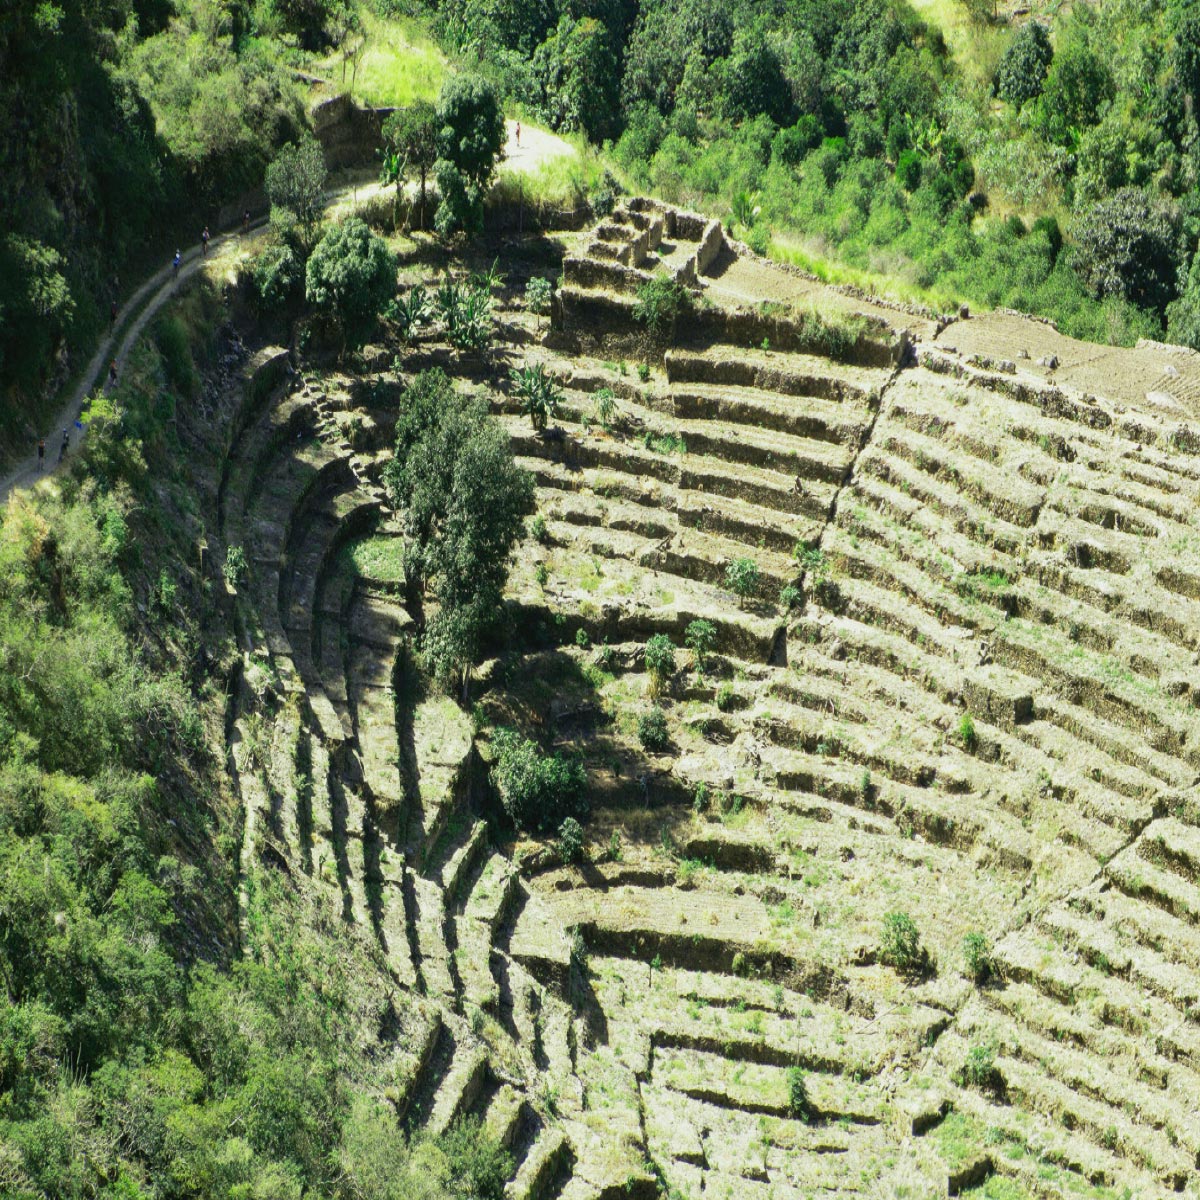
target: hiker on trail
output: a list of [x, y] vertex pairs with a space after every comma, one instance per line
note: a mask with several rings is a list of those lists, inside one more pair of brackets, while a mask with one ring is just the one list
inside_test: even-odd
[[58, 461], [61, 463], [66, 455], [69, 445], [69, 430], [64, 426], [62, 433], [62, 440], [60, 448], [60, 452]]
[[201, 234], [202, 254], [205, 258], [207, 255], [207, 249], [210, 238], [209, 228], [205, 226]]
[[117, 303], [114, 299], [110, 305], [110, 333], [115, 327], [115, 323], [118, 313], [118, 307]]
[[45, 455], [46, 443], [45, 438], [39, 438], [37, 449], [38, 467], [39, 473], [43, 471]]
[[243, 234], [248, 234], [250, 226], [251, 215], [249, 209], [243, 211], [242, 224], [242, 230]]
[[176, 249], [173, 260], [173, 276], [176, 280], [178, 278], [181, 262], [182, 261], [179, 249]]
[[108, 381], [110, 388], [115, 386], [117, 382], [118, 372], [117, 363], [115, 359], [110, 362]]
[[521, 125], [518, 120], [515, 126], [515, 142], [518, 147], [520, 146]]

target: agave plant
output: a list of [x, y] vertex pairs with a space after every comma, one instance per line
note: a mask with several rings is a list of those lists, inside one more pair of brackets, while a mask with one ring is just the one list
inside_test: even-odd
[[429, 323], [433, 316], [433, 309], [428, 292], [420, 284], [412, 286], [406, 298], [397, 300], [394, 308], [395, 318], [399, 326], [402, 337], [407, 341], [418, 328]]

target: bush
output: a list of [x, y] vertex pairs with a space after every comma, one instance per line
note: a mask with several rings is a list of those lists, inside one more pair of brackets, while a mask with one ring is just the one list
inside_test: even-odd
[[968, 977], [978, 984], [986, 981], [994, 970], [990, 941], [982, 932], [970, 931], [964, 937], [962, 945], [965, 972]]
[[327, 173], [323, 150], [314, 137], [308, 136], [300, 141], [283, 147], [266, 170], [265, 187], [273, 212], [277, 209], [292, 214], [304, 233], [306, 240], [310, 239], [320, 219]]
[[986, 1043], [979, 1043], [969, 1047], [961, 1072], [961, 1079], [964, 1084], [984, 1090], [993, 1090], [998, 1084], [998, 1073], [995, 1065], [996, 1047]]
[[656, 695], [660, 694], [665, 684], [676, 669], [675, 647], [668, 636], [664, 634], [655, 634], [648, 639], [644, 651], [644, 661], [651, 680], [651, 694]]
[[225, 579], [230, 587], [237, 588], [246, 578], [248, 571], [248, 562], [243, 548], [239, 545], [228, 546], [222, 570]]
[[960, 720], [958, 727], [958, 736], [965, 750], [969, 753], [973, 753], [978, 746], [978, 737], [971, 713], [964, 713]]
[[716, 705], [719, 711], [723, 712], [727, 712], [731, 710], [733, 706], [735, 694], [731, 684], [729, 683], [723, 683], [718, 689], [715, 698]]
[[580, 760], [559, 754], [543, 755], [532, 741], [507, 728], [497, 730], [492, 742], [497, 756], [491, 767], [491, 777], [507, 814], [519, 829], [534, 830], [560, 828], [567, 817], [578, 818], [587, 814], [586, 775]]
[[905, 912], [893, 912], [886, 915], [883, 922], [879, 955], [880, 961], [902, 972], [915, 972], [925, 963], [926, 954], [921, 945], [919, 932], [912, 918]]
[[665, 714], [661, 708], [656, 706], [640, 718], [638, 724], [638, 736], [644, 748], [653, 752], [660, 752], [666, 749], [669, 743], [669, 733]]
[[604, 429], [608, 430], [612, 427], [616, 414], [615, 394], [611, 388], [600, 388], [595, 394], [594, 402], [597, 418]]
[[673, 334], [678, 318], [691, 308], [691, 296], [685, 287], [676, 280], [664, 274], [658, 274], [638, 288], [637, 295], [633, 310], [634, 319], [643, 323], [654, 335], [663, 336]]
[[299, 256], [292, 247], [284, 243], [276, 243], [266, 247], [254, 261], [252, 279], [254, 306], [263, 314], [286, 308], [299, 297], [304, 279], [304, 268]]
[[510, 376], [517, 396], [521, 403], [523, 412], [528, 415], [535, 430], [545, 430], [548, 420], [556, 417], [563, 398], [562, 390], [556, 378], [547, 371], [543, 363], [539, 362], [510, 370]]
[[583, 847], [583, 830], [578, 821], [573, 817], [567, 817], [562, 823], [559, 829], [559, 839], [558, 843], [560, 854], [564, 863], [569, 864], [575, 862], [579, 857]]
[[908, 192], [914, 192], [920, 186], [922, 171], [922, 156], [918, 151], [910, 149], [902, 152], [899, 158], [896, 169], [896, 178], [900, 185]]
[[1180, 249], [1178, 233], [1174, 216], [1163, 204], [1153, 201], [1139, 188], [1124, 188], [1088, 208], [1076, 223], [1075, 268], [1092, 294], [1100, 298], [1115, 297], [1160, 310], [1173, 298], [1177, 261]]
[[1029, 21], [1019, 30], [1000, 61], [994, 80], [996, 95], [1017, 107], [1040, 96], [1054, 55], [1046, 25], [1038, 21]]

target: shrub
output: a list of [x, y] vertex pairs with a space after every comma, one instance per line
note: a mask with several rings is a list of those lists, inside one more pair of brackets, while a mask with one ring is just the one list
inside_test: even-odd
[[665, 713], [660, 707], [656, 706], [639, 718], [638, 727], [638, 733], [639, 739], [644, 748], [653, 752], [660, 752], [666, 749], [669, 743], [669, 733]]
[[997, 96], [1018, 107], [1036, 98], [1041, 94], [1054, 54], [1046, 26], [1038, 21], [1029, 21], [1017, 32], [1001, 60], [995, 76], [994, 84]]
[[982, 983], [991, 975], [994, 967], [990, 942], [984, 934], [978, 931], [970, 931], [964, 937], [962, 945], [964, 965], [967, 976], [977, 983]]
[[656, 695], [660, 694], [665, 684], [676, 669], [675, 647], [668, 636], [664, 634], [655, 634], [648, 639], [644, 651], [644, 661], [651, 680], [651, 694]]
[[223, 576], [230, 587], [237, 588], [246, 578], [248, 571], [248, 562], [243, 548], [238, 544], [228, 547], [223, 568]]
[[583, 830], [578, 821], [573, 817], [567, 817], [559, 828], [559, 838], [558, 845], [563, 862], [567, 864], [575, 862], [579, 857], [583, 847]]
[[654, 335], [663, 336], [673, 333], [677, 319], [691, 307], [691, 296], [685, 287], [676, 280], [664, 274], [658, 274], [639, 287], [633, 310], [633, 317], [646, 325]]
[[695, 619], [689, 623], [685, 630], [685, 644], [693, 653], [697, 670], [700, 674], [704, 673], [708, 656], [716, 642], [716, 630], [712, 623], [703, 619]]
[[979, 743], [973, 719], [970, 713], [964, 713], [958, 725], [958, 736], [963, 746], [969, 753], [973, 753]]
[[718, 689], [716, 694], [715, 701], [718, 710], [722, 712], [727, 712], [732, 708], [734, 699], [734, 692], [731, 684], [727, 683], [723, 683]]
[[694, 791], [692, 808], [695, 813], [700, 814], [708, 809], [710, 801], [710, 794], [708, 784], [702, 781], [697, 783]]
[[650, 365], [646, 362], [638, 363], [637, 372], [639, 379], [642, 383], [649, 382], [651, 371]]
[[906, 912], [891, 912], [884, 917], [880, 945], [879, 960], [902, 972], [914, 972], [922, 966], [926, 956], [921, 944], [919, 932], [915, 923]]
[[595, 395], [594, 401], [597, 418], [604, 429], [608, 430], [612, 427], [616, 413], [615, 394], [611, 388], [604, 387], [598, 390]]
[[509, 728], [497, 729], [493, 740], [496, 756], [491, 768], [491, 777], [506, 812], [519, 829], [534, 830], [560, 827], [567, 817], [585, 816], [588, 808], [586, 796], [586, 775], [580, 760], [559, 754], [543, 755], [533, 742]]
[[788, 1109], [791, 1116], [799, 1119], [806, 1120], [810, 1111], [810, 1103], [807, 1091], [805, 1076], [800, 1067], [794, 1066], [787, 1069]]
[[452, 1185], [452, 1194], [471, 1197], [475, 1200], [502, 1200], [506, 1183], [513, 1173], [514, 1167], [512, 1156], [488, 1130], [479, 1117], [466, 1117], [457, 1121], [437, 1139], [437, 1145], [446, 1158]]
[[578, 647], [586, 650], [590, 645], [590, 638], [586, 629], [581, 626], [576, 632], [575, 642]]
[[531, 520], [529, 524], [529, 534], [538, 542], [544, 545], [548, 543], [549, 539], [548, 531], [545, 519], [541, 514], [537, 514]]
[[985, 1090], [990, 1090], [996, 1087], [998, 1080], [998, 1074], [995, 1064], [995, 1047], [986, 1043], [978, 1043], [969, 1047], [961, 1072], [963, 1084]]
[[255, 307], [264, 314], [286, 307], [298, 298], [304, 278], [304, 268], [299, 256], [291, 246], [284, 243], [276, 243], [268, 246], [255, 258], [252, 274], [253, 298]]
[[793, 585], [787, 585], [781, 589], [780, 596], [780, 602], [786, 611], [790, 611], [800, 606], [802, 598], [802, 593], [800, 589]]
[[756, 562], [748, 558], [741, 558], [734, 561], [727, 566], [725, 574], [725, 586], [737, 595], [741, 604], [757, 592], [760, 579], [760, 571]]

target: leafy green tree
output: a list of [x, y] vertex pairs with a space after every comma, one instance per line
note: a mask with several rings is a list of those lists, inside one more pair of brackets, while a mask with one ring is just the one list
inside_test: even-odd
[[397, 199], [401, 187], [411, 172], [419, 178], [420, 194], [420, 228], [424, 229], [425, 222], [428, 175], [437, 161], [439, 127], [437, 109], [429, 101], [418, 101], [411, 105], [396, 111], [385, 120], [382, 130], [385, 146], [383, 160], [383, 183], [396, 185]]
[[772, 43], [760, 28], [739, 30], [735, 36], [731, 52], [721, 66], [722, 104], [727, 114], [734, 120], [745, 120], [766, 114], [777, 126], [787, 126], [793, 118], [791, 91], [785, 78], [781, 61]]
[[292, 214], [309, 242], [320, 220], [327, 170], [322, 149], [314, 137], [308, 136], [297, 142], [284, 146], [267, 168], [264, 186], [273, 209], [282, 209]]
[[75, 313], [75, 304], [64, 273], [65, 261], [57, 251], [38, 240], [17, 234], [10, 234], [0, 240], [0, 369], [17, 376], [26, 387], [38, 384], [56, 350], [61, 344]]
[[1139, 188], [1124, 188], [1093, 205], [1082, 214], [1075, 224], [1076, 243], [1073, 259], [1075, 268], [1090, 291], [1099, 298], [1118, 297], [1162, 312], [1174, 295], [1176, 266], [1180, 247], [1176, 219], [1165, 204], [1153, 200]]
[[1037, 121], [1050, 139], [1064, 146], [1073, 147], [1082, 131], [1098, 121], [1102, 104], [1113, 97], [1114, 84], [1110, 70], [1102, 58], [1084, 42], [1073, 42], [1055, 55], [1045, 80], [1039, 104]]
[[600, 21], [590, 17], [575, 21], [564, 14], [553, 34], [538, 48], [533, 60], [533, 69], [541, 88], [540, 109], [553, 128], [571, 132], [583, 132], [591, 141], [600, 141], [616, 133], [620, 74], [608, 30]]
[[485, 188], [491, 181], [505, 143], [505, 125], [499, 99], [493, 86], [480, 76], [457, 75], [451, 77], [442, 89], [436, 108], [437, 131], [436, 148], [438, 158], [452, 164], [465, 179], [480, 188]]
[[583, 848], [583, 830], [578, 821], [573, 817], [566, 817], [559, 829], [559, 849], [563, 862], [569, 864], [577, 860]]
[[1047, 28], [1041, 21], [1030, 21], [1020, 28], [1005, 52], [997, 69], [994, 82], [996, 93], [1004, 100], [1018, 107], [1040, 96], [1054, 55]]
[[726, 567], [725, 582], [728, 589], [738, 596], [740, 605], [757, 593], [761, 577], [760, 570], [756, 562], [749, 558], [740, 558], [732, 562]]
[[638, 734], [640, 742], [646, 749], [656, 753], [664, 751], [670, 744], [669, 730], [664, 711], [656, 705], [640, 717], [638, 723]]
[[262, 313], [269, 313], [285, 308], [298, 298], [304, 278], [304, 266], [299, 256], [291, 246], [285, 243], [273, 243], [265, 248], [254, 261], [252, 276], [255, 302]]
[[307, 265], [306, 296], [309, 303], [340, 329], [344, 346], [361, 344], [371, 334], [384, 307], [394, 295], [396, 284], [396, 262], [386, 243], [357, 218], [349, 218], [330, 229], [316, 246]]
[[404, 514], [407, 541], [406, 566], [413, 582], [434, 581], [440, 608], [424, 633], [423, 648], [435, 673], [448, 682], [459, 677], [465, 690], [469, 665], [478, 657], [482, 637], [500, 612], [511, 550], [524, 533], [524, 518], [533, 508], [533, 478], [514, 463], [508, 438], [490, 416], [485, 399], [460, 395], [443, 372], [437, 369], [419, 373], [402, 397], [397, 419], [395, 457], [385, 470], [385, 482], [394, 506]]

